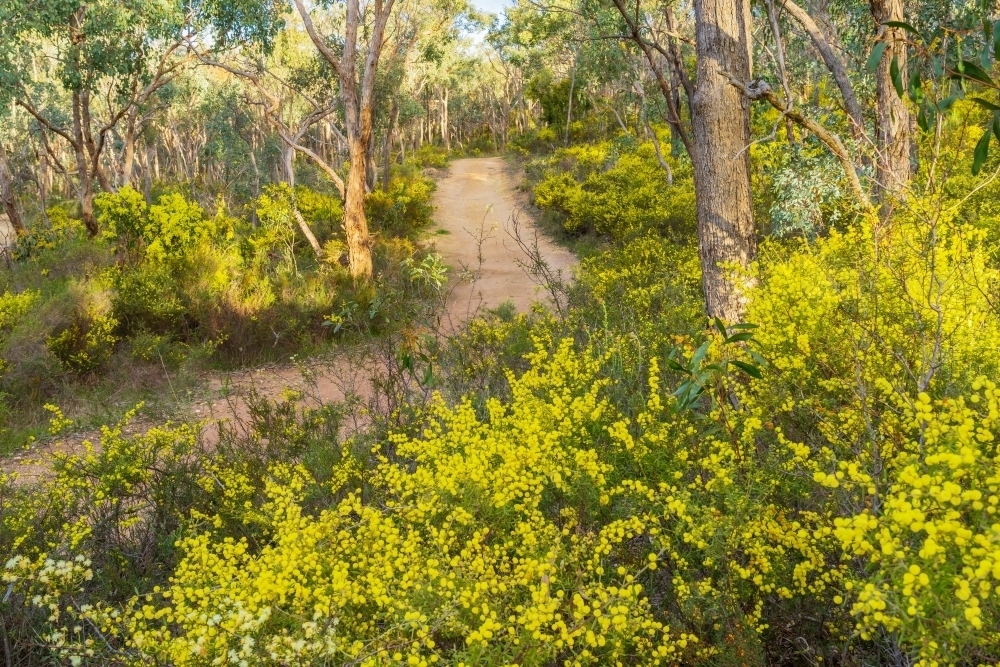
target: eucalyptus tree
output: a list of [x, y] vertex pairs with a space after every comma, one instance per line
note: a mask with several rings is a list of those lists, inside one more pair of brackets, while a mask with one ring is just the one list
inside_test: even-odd
[[[13, 176], [10, 168], [6, 150], [1, 139], [0, 142], [0, 201], [11, 225], [16, 235], [21, 236], [26, 232], [17, 203], [13, 185]], [[0, 239], [0, 241], [9, 241], [9, 239]]]
[[[386, 30], [396, 0], [375, 0], [362, 7], [359, 0], [347, 0], [344, 21], [334, 40], [317, 28], [311, 12], [303, 0], [294, 0], [295, 7], [311, 40], [338, 77], [344, 108], [344, 117], [350, 163], [345, 198], [345, 226], [351, 274], [356, 278], [369, 278], [372, 273], [371, 243], [364, 206], [370, 145], [372, 140], [374, 90], [377, 70], [386, 40]], [[359, 41], [359, 26], [365, 23], [367, 42]], [[340, 52], [336, 52], [330, 41], [337, 41]]]
[[[756, 256], [757, 248], [750, 183], [750, 118], [749, 99], [731, 84], [731, 80], [749, 81], [752, 68], [752, 16], [749, 0], [693, 0], [696, 75], [692, 78], [681, 55], [674, 5], [643, 7], [642, 0], [611, 0], [620, 17], [612, 31], [596, 22], [606, 38], [617, 34], [634, 44], [642, 52], [663, 96], [671, 126], [684, 143], [694, 168], [700, 263], [707, 315], [732, 322], [742, 319], [746, 301], [740, 281], [731, 275], [731, 265], [746, 267]], [[682, 89], [690, 112], [690, 133], [684, 126], [679, 102]], [[598, 8], [584, 0], [584, 16], [597, 16]]]
[[[0, 94], [0, 102], [18, 104], [34, 118], [39, 128], [42, 146], [50, 163], [63, 174], [74, 179], [84, 223], [92, 236], [99, 232], [93, 209], [94, 181], [106, 192], [116, 188], [105, 164], [106, 152], [119, 122], [139, 108], [178, 73], [184, 62], [180, 38], [188, 17], [180, 0], [7, 0], [0, 4]], [[62, 141], [71, 149], [74, 165], [64, 164], [53, 143]]]

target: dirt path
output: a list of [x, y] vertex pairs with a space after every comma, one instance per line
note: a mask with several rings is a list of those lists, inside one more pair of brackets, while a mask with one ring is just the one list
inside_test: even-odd
[[[517, 189], [514, 179], [519, 177], [502, 158], [472, 158], [455, 160], [439, 182], [434, 198], [435, 214], [430, 240], [450, 268], [451, 291], [444, 318], [454, 331], [481, 308], [491, 308], [510, 300], [521, 313], [527, 311], [533, 301], [546, 300], [546, 296], [524, 266], [531, 263], [530, 251], [537, 247], [537, 254], [553, 272], [561, 272], [568, 279], [576, 257], [536, 232], [524, 193]], [[242, 397], [251, 386], [260, 394], [274, 398], [280, 397], [286, 388], [305, 390], [309, 397], [304, 403], [315, 405], [343, 400], [348, 393], [363, 396], [371, 393], [369, 373], [345, 357], [306, 359], [299, 365], [283, 364], [206, 377], [208, 399], [190, 405], [190, 418], [211, 420], [203, 435], [209, 444], [217, 437], [219, 420], [240, 424], [245, 422], [249, 412]], [[42, 443], [0, 461], [0, 472], [17, 472], [22, 484], [45, 476], [50, 472], [52, 454], [82, 451], [83, 441], [97, 442], [99, 431], [80, 433]], [[152, 425], [139, 421], [128, 430], [139, 433]], [[303, 366], [313, 375], [309, 382], [302, 375]], [[527, 250], [517, 243], [517, 236], [528, 246]]]
[[[521, 313], [527, 311], [533, 301], [546, 299], [539, 286], [524, 268], [531, 258], [514, 236], [519, 232], [522, 241], [530, 245], [535, 244], [536, 236], [524, 193], [517, 190], [508, 166], [502, 158], [471, 158], [452, 161], [448, 176], [440, 181], [435, 196], [436, 248], [455, 273], [465, 273], [468, 278], [455, 288], [448, 306], [448, 313], [457, 324], [466, 321], [478, 307], [491, 308], [510, 300]], [[576, 260], [574, 255], [539, 234], [537, 241], [538, 251], [552, 270], [563, 273], [567, 278]], [[514, 228], [514, 221], [519, 221], [518, 230]]]

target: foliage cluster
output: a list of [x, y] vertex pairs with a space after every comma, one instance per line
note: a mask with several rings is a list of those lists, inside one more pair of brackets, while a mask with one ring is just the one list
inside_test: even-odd
[[534, 187], [534, 204], [558, 215], [566, 231], [579, 234], [596, 233], [623, 242], [651, 233], [663, 236], [688, 236], [695, 230], [693, 174], [689, 162], [667, 157], [672, 164], [675, 181], [674, 187], [666, 187], [666, 174], [657, 162], [652, 141], [638, 143], [632, 136], [626, 135], [613, 140], [595, 144], [582, 144], [555, 151], [552, 155], [539, 158], [529, 163], [528, 168], [540, 182]]
[[[535, 201], [585, 222], [612, 242], [582, 262], [563, 313], [496, 311], [449, 341], [400, 340], [396, 360], [404, 373], [425, 362], [424, 404], [386, 411], [387, 429], [349, 435], [338, 432], [341, 405], [317, 411], [258, 401], [250, 430], [227, 435], [209, 458], [185, 426], [131, 436], [109, 428], [100, 449], [65, 461], [53, 483], [29, 493], [4, 479], [0, 547], [11, 551], [4, 575], [11, 592], [0, 608], [22, 637], [37, 632], [37, 649], [71, 663], [460, 665], [753, 664], [994, 664], [1000, 661], [1000, 394], [998, 226], [992, 180], [959, 181], [904, 202], [888, 221], [827, 215], [835, 197], [819, 206], [823, 223], [796, 237], [766, 240], [749, 280], [748, 326], [705, 328], [697, 295], [700, 276], [689, 227], [670, 221], [692, 216], [689, 178], [674, 160], [675, 184], [646, 201], [653, 175], [664, 178], [650, 146], [617, 143], [566, 149], [531, 166], [540, 176]], [[408, 262], [409, 282], [430, 283], [434, 262]], [[8, 296], [0, 313], [20, 313], [34, 296]], [[965, 122], [957, 111], [947, 140], [961, 143]], [[365, 310], [347, 308], [334, 318], [342, 325]], [[937, 167], [948, 172], [962, 156], [956, 150]], [[609, 176], [624, 163], [635, 177]], [[647, 206], [676, 206], [652, 217]]]
[[[12, 250], [13, 263], [1, 280], [0, 389], [5, 411], [24, 416], [3, 425], [12, 428], [38, 419], [43, 405], [69, 384], [98, 382], [112, 367], [151, 366], [161, 373], [214, 354], [217, 363], [240, 364], [313, 346], [337, 336], [386, 331], [401, 322], [400, 315], [438, 290], [433, 285], [411, 280], [404, 262], [414, 256], [419, 263], [426, 255], [415, 242], [429, 220], [433, 183], [410, 164], [396, 170], [390, 190], [371, 194], [367, 207], [377, 239], [373, 249], [379, 276], [372, 284], [354, 284], [341, 261], [345, 251], [342, 204], [336, 197], [304, 187], [266, 186], [245, 219], [227, 213], [221, 201], [211, 213], [177, 188], [166, 188], [151, 204], [131, 186], [97, 196], [97, 211], [104, 238], [91, 241], [72, 211], [57, 205], [48, 210], [49, 226], [38, 221]], [[325, 248], [321, 261], [304, 242], [294, 212], [298, 211]], [[346, 310], [364, 312], [345, 329], [326, 326], [327, 321]]]
[[[360, 664], [758, 664], [807, 660], [857, 664], [898, 650], [923, 665], [992, 663], [1000, 654], [993, 631], [1000, 619], [998, 426], [1000, 316], [969, 276], [999, 280], [986, 235], [968, 224], [943, 224], [934, 231], [945, 242], [931, 247], [925, 218], [912, 209], [880, 238], [861, 225], [830, 233], [809, 245], [767, 247], [750, 313], [758, 326], [736, 347], [723, 345], [721, 335], [698, 331], [666, 341], [655, 326], [610, 325], [611, 310], [589, 312], [577, 302], [567, 319], [524, 315], [480, 320], [457, 343], [466, 361], [488, 349], [517, 356], [528, 349], [524, 374], [508, 376], [502, 396], [468, 376], [467, 398], [451, 407], [439, 399], [391, 435], [370, 440], [318, 439], [315, 415], [275, 422], [328, 453], [321, 468], [301, 450], [248, 465], [215, 458], [181, 487], [203, 495], [177, 520], [168, 568], [145, 575], [141, 595], [104, 599], [109, 575], [88, 518], [50, 528], [45, 537], [8, 522], [8, 540], [19, 540], [6, 572], [20, 606], [52, 610], [43, 639], [65, 659], [273, 664], [356, 661]], [[582, 299], [643, 289], [640, 274], [654, 275], [678, 258], [646, 241], [647, 260], [626, 274], [614, 259], [590, 260], [582, 267]], [[141, 457], [189, 442], [177, 431], [158, 444], [111, 434], [97, 461], [127, 449], [115, 465], [162, 471]], [[701, 359], [703, 392], [686, 408], [677, 393], [694, 358]], [[665, 317], [680, 323], [689, 317], [659, 293]], [[939, 310], [943, 345], [925, 322]], [[112, 465], [97, 477], [100, 485], [119, 474]], [[928, 302], [926, 284], [938, 285]]]

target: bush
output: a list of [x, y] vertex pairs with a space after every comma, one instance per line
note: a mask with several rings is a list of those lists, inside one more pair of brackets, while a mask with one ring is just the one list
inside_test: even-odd
[[447, 167], [448, 163], [448, 155], [446, 150], [442, 147], [431, 144], [424, 144], [411, 154], [407, 160], [420, 168], [428, 168], [443, 169]]
[[110, 316], [87, 313], [75, 318], [66, 329], [46, 339], [46, 346], [61, 363], [66, 370], [79, 374], [86, 374], [99, 370], [110, 360], [117, 338], [113, 333], [118, 322]]
[[[99, 449], [60, 464], [56, 478], [28, 494], [0, 477], [0, 547], [9, 552], [1, 610], [33, 660], [146, 663], [551, 665], [660, 664], [686, 665], [843, 664], [979, 665], [1000, 662], [1000, 386], [997, 227], [990, 181], [909, 197], [886, 224], [827, 215], [835, 197], [806, 212], [813, 233], [762, 243], [759, 263], [749, 268], [748, 325], [704, 327], [688, 167], [677, 162], [675, 187], [667, 189], [649, 147], [624, 138], [534, 161], [537, 202], [612, 242], [581, 262], [566, 312], [521, 314], [499, 307], [448, 342], [413, 326], [377, 341], [381, 375], [363, 415], [374, 428], [342, 440], [338, 427], [347, 405], [320, 411], [298, 408], [294, 394], [276, 405], [252, 399], [245, 431], [228, 431], [211, 451], [198, 450], [191, 429], [169, 427], [131, 438], [109, 428]], [[221, 234], [159, 261], [200, 331], [302, 321], [323, 310], [330, 334], [387, 332], [439, 289], [441, 267], [406, 238], [380, 238], [374, 248], [378, 279], [352, 290], [336, 282], [337, 266], [300, 271], [288, 198], [275, 188], [259, 201], [261, 227], [227, 246]], [[170, 336], [133, 338], [133, 354], [160, 354]], [[25, 326], [19, 297], [3, 297], [15, 329]]]
[[676, 238], [689, 237], [695, 229], [693, 175], [689, 165], [673, 161], [674, 186], [666, 187], [666, 174], [656, 160], [651, 143], [639, 145], [625, 139], [596, 146], [584, 146], [561, 149], [538, 165], [529, 165], [529, 170], [542, 173], [542, 180], [534, 187], [534, 200], [537, 207], [557, 213], [562, 219], [565, 230], [572, 233], [596, 232], [619, 242], [625, 242], [651, 232]]
[[434, 187], [433, 181], [409, 170], [399, 170], [391, 180], [388, 191], [377, 189], [368, 194], [365, 201], [365, 208], [373, 229], [386, 235], [410, 238], [430, 224], [433, 208], [430, 202]]

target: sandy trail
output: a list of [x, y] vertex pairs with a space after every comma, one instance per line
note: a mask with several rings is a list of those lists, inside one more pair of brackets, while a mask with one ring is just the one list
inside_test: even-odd
[[[522, 174], [513, 171], [501, 157], [456, 159], [438, 183], [433, 202], [435, 211], [430, 241], [449, 267], [451, 293], [442, 318], [453, 332], [482, 308], [492, 308], [510, 300], [519, 312], [526, 312], [534, 301], [546, 301], [546, 295], [525, 269], [530, 256], [514, 237], [518, 236], [530, 247], [537, 244], [537, 252], [553, 272], [561, 272], [567, 279], [576, 261], [574, 255], [537, 233], [524, 192], [517, 190], [515, 181]], [[350, 358], [335, 353], [328, 358], [304, 359], [299, 365], [281, 364], [224, 374], [208, 374], [205, 379], [210, 398], [191, 404], [189, 419], [211, 421], [202, 435], [209, 445], [218, 438], [218, 421], [227, 421], [239, 425], [246, 423], [249, 413], [244, 397], [251, 387], [264, 397], [279, 398], [286, 389], [303, 390], [308, 397], [301, 402], [312, 406], [344, 400], [348, 394], [365, 397], [372, 393], [370, 372], [352, 362]], [[58, 453], [83, 452], [83, 441], [98, 442], [99, 431], [81, 433], [43, 442], [0, 461], [0, 472], [16, 472], [22, 485], [51, 474], [51, 457]], [[138, 419], [127, 431], [141, 432], [153, 425]], [[304, 366], [312, 377], [307, 382], [301, 370]]]
[[540, 288], [523, 267], [530, 257], [514, 238], [513, 220], [519, 220], [521, 240], [531, 245], [537, 240], [539, 252], [551, 269], [568, 276], [575, 261], [573, 254], [540, 235], [536, 236], [524, 193], [518, 191], [505, 161], [501, 158], [473, 158], [453, 161], [448, 177], [439, 182], [435, 196], [436, 248], [455, 272], [466, 273], [467, 278], [453, 290], [447, 310], [457, 325], [468, 320], [478, 307], [491, 308], [510, 300], [520, 312], [526, 312], [533, 301], [546, 299]]

